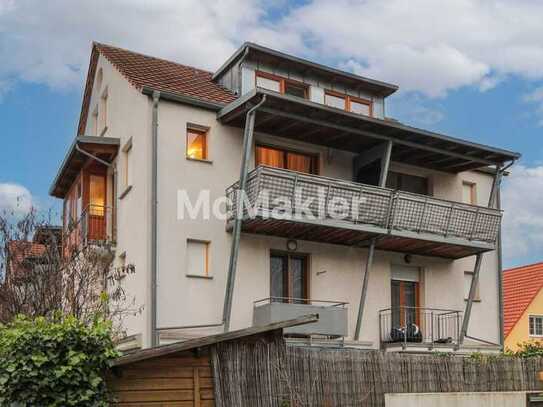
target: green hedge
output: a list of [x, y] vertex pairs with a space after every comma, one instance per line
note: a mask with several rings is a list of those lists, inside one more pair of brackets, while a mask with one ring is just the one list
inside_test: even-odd
[[0, 326], [0, 405], [33, 406], [108, 406], [108, 397], [106, 384], [103, 375], [113, 359], [118, 356], [111, 338], [111, 324], [98, 320], [89, 327], [71, 316], [54, 321], [49, 321], [43, 318], [33, 320], [19, 318], [7, 326]]

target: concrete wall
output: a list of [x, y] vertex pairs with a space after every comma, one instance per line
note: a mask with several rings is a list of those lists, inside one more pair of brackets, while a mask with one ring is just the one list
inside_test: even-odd
[[[225, 189], [238, 179], [241, 154], [242, 130], [219, 125], [214, 112], [161, 100], [159, 104], [158, 167], [158, 327], [216, 323], [221, 321], [231, 240], [231, 235], [225, 231], [225, 221], [218, 219], [178, 219], [177, 196], [179, 190], [185, 190], [193, 203], [202, 189], [208, 191], [212, 201], [224, 195]], [[104, 59], [100, 58], [98, 66], [103, 68], [103, 85], [109, 88], [108, 129], [104, 135], [121, 139], [121, 149], [131, 138], [133, 182], [131, 191], [121, 199], [124, 165], [122, 152], [117, 160], [118, 222], [117, 255], [126, 254], [126, 262], [136, 264], [136, 275], [126, 281], [127, 293], [136, 297], [135, 306], [145, 306], [144, 313], [127, 318], [125, 322], [127, 334], [143, 334], [143, 346], [149, 345], [150, 256], [151, 118], [152, 108], [149, 98], [138, 92]], [[299, 241], [298, 252], [309, 254], [311, 299], [349, 301], [349, 333], [353, 336], [367, 250], [355, 248]], [[271, 250], [286, 250], [286, 239], [242, 234], [240, 255], [233, 306], [232, 329], [242, 328], [251, 325], [253, 301], [270, 296], [269, 254]], [[420, 267], [422, 271], [422, 302], [423, 306], [464, 310], [464, 271], [473, 269], [474, 258], [454, 262], [435, 258], [413, 256], [410, 265]], [[405, 264], [403, 255], [377, 251], [369, 288], [361, 338], [378, 347], [378, 310], [390, 307], [390, 270], [393, 265]], [[485, 255], [481, 280], [482, 302], [474, 305], [470, 334], [498, 342], [497, 284], [496, 253]], [[462, 196], [462, 179], [478, 182], [479, 203], [484, 204], [488, 198], [492, 177], [472, 172], [453, 175], [393, 163], [391, 169], [429, 176], [435, 197], [460, 201]], [[296, 143], [269, 135], [256, 134], [257, 142], [285, 146], [319, 154], [321, 175], [352, 180], [352, 153], [301, 143]], [[186, 239], [210, 241], [209, 278], [194, 278], [186, 274]], [[185, 157], [187, 123], [209, 127], [208, 141], [209, 161], [193, 161]], [[96, 90], [91, 99], [91, 115], [100, 91]]]
[[527, 397], [525, 392], [485, 392], [481, 393], [431, 393], [395, 394], [385, 394], [385, 406], [388, 407], [522, 407], [527, 405], [526, 401]]
[[529, 315], [543, 315], [543, 290], [540, 290], [539, 292], [524, 312], [521, 317], [514, 326], [505, 339], [505, 348], [513, 351], [518, 350], [520, 343], [527, 342], [543, 342], [543, 338], [533, 337], [529, 336]]

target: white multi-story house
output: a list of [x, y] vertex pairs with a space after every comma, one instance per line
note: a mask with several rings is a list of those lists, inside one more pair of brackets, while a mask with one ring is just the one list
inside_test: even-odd
[[[324, 341], [377, 349], [464, 349], [501, 344], [501, 282], [499, 178], [519, 154], [407, 126], [386, 116], [386, 101], [398, 87], [287, 55], [252, 43], [246, 43], [214, 73], [97, 43], [93, 45], [77, 135], [51, 187], [51, 195], [64, 200], [64, 251], [84, 250], [103, 240], [114, 242], [115, 262], [135, 264], [136, 272], [126, 283], [126, 289], [145, 310], [124, 321], [129, 337], [144, 347], [210, 331], [240, 328], [317, 312], [320, 322], [289, 330], [292, 341]], [[204, 216], [209, 196], [211, 217]], [[245, 211], [236, 210], [245, 195]], [[227, 212], [227, 216], [214, 216], [212, 211]]]

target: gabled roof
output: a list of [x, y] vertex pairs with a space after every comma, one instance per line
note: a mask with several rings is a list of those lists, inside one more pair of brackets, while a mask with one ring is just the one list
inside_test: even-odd
[[540, 291], [543, 286], [543, 262], [534, 264], [518, 267], [504, 271], [503, 278], [504, 308], [504, 334], [507, 336], [522, 316], [528, 307]]
[[93, 45], [87, 79], [83, 98], [82, 109], [78, 129], [78, 135], [83, 135], [86, 126], [92, 89], [99, 55], [103, 55], [129, 82], [139, 90], [143, 90], [144, 87], [194, 98], [201, 101], [225, 104], [232, 102], [237, 97], [233, 93], [212, 80], [212, 73], [207, 71], [123, 49], [95, 42]]

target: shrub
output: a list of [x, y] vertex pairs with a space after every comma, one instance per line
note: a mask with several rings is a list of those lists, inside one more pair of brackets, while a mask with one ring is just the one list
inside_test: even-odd
[[111, 338], [111, 323], [96, 320], [87, 326], [72, 316], [51, 321], [41, 318], [32, 320], [20, 317], [9, 324], [0, 327], [0, 405], [33, 406], [108, 406], [108, 397], [106, 384], [103, 375], [113, 359], [118, 356]]
[[518, 343], [518, 349], [515, 351], [508, 350], [505, 354], [512, 356], [524, 358], [535, 357], [539, 357], [543, 356], [543, 343], [539, 341], [530, 341], [526, 342]]

